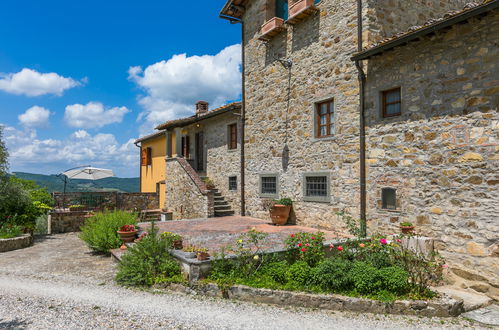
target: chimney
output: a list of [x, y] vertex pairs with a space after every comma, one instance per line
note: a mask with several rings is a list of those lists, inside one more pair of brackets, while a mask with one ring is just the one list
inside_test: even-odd
[[196, 102], [196, 115], [201, 115], [206, 113], [207, 111], [208, 113], [208, 107], [209, 103], [205, 101], [200, 101]]

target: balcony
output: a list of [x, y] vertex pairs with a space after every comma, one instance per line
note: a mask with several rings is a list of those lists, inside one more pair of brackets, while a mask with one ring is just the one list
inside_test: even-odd
[[260, 40], [267, 41], [284, 30], [285, 30], [284, 24], [284, 20], [281, 18], [277, 17], [273, 17], [273, 18], [264, 23], [261, 28], [261, 34], [259, 37]]
[[303, 0], [295, 1], [289, 0], [289, 17], [286, 23], [291, 24], [296, 24], [304, 19], [318, 11], [318, 8], [314, 5], [318, 1], [312, 0]]

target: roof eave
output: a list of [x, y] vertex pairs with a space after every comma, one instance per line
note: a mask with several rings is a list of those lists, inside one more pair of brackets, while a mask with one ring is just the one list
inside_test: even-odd
[[422, 37], [459, 23], [467, 20], [473, 17], [486, 13], [499, 7], [499, 1], [496, 1], [487, 3], [469, 10], [445, 20], [413, 32], [409, 33], [404, 36], [400, 37], [362, 52], [358, 53], [350, 58], [354, 61], [365, 60], [401, 45], [407, 44], [408, 42], [416, 40]]
[[238, 19], [238, 20], [242, 19], [242, 15], [244, 14], [244, 7], [242, 10], [241, 8], [247, 0], [228, 0], [220, 12], [219, 17], [223, 19], [234, 20], [234, 19]]

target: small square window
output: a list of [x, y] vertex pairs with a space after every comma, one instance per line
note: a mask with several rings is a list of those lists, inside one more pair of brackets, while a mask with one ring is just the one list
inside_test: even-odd
[[272, 198], [278, 198], [278, 175], [276, 174], [260, 174], [260, 186], [259, 188], [261, 197]]
[[329, 183], [329, 174], [325, 173], [308, 173], [304, 174], [303, 187], [304, 200], [307, 201], [326, 202], [330, 202]]
[[401, 91], [400, 87], [393, 89], [382, 92], [382, 115], [384, 118], [397, 116], [401, 116]]
[[334, 135], [334, 100], [318, 103], [316, 105], [316, 111], [315, 115], [316, 121], [316, 137], [320, 138], [332, 136]]
[[396, 208], [396, 190], [391, 188], [383, 188], [382, 191], [382, 208], [384, 209], [395, 210]]
[[230, 176], [229, 179], [229, 183], [228, 181], [229, 186], [229, 190], [232, 191], [236, 191], [237, 189], [237, 177], [235, 176]]

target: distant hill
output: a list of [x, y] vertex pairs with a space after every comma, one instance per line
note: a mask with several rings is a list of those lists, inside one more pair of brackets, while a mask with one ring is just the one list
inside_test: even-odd
[[[68, 184], [66, 190], [67, 192], [96, 191], [107, 191], [130, 192], [139, 192], [140, 188], [140, 178], [123, 178], [111, 177], [94, 181], [90, 180], [68, 180]], [[18, 172], [12, 172], [18, 178], [35, 181], [39, 185], [47, 188], [50, 193], [55, 192], [63, 192], [64, 188], [64, 184], [63, 180], [55, 175], [47, 175]]]

